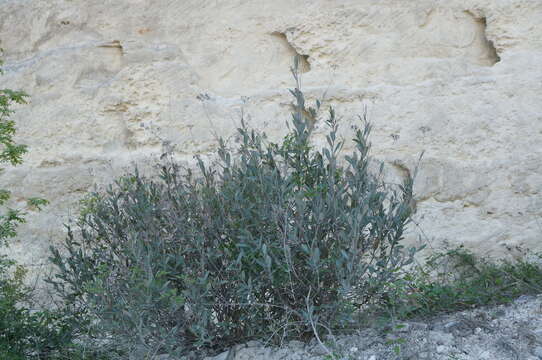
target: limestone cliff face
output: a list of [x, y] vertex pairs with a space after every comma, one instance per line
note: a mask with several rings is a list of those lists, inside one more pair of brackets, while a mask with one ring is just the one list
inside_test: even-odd
[[[480, 252], [500, 256], [517, 252], [517, 246], [533, 251], [542, 249], [542, 1], [538, 0], [212, 0], [0, 0], [0, 46], [5, 49], [6, 74], [0, 78], [2, 87], [25, 89], [31, 96], [31, 104], [18, 108], [19, 140], [31, 147], [23, 166], [9, 169], [0, 177], [1, 187], [12, 188], [15, 202], [26, 196], [43, 196], [53, 203], [41, 214], [32, 213], [10, 252], [25, 264], [40, 264], [49, 244], [63, 237], [61, 224], [77, 212], [77, 200], [95, 184], [105, 184], [136, 162], [148, 166], [168, 147], [175, 145], [176, 157], [189, 162], [194, 154], [207, 154], [215, 148], [215, 135], [230, 136], [238, 124], [242, 110], [251, 125], [277, 138], [283, 134], [292, 102], [287, 90], [292, 84], [289, 68], [294, 54], [303, 55], [303, 88], [310, 99], [323, 97], [343, 117], [343, 135], [348, 138], [350, 127], [365, 110], [374, 126], [372, 140], [375, 157], [388, 163], [394, 178], [412, 170], [421, 151], [426, 151], [417, 180], [417, 228], [413, 226], [411, 237], [422, 230], [436, 248], [444, 241], [466, 245]], [[321, 141], [323, 125], [317, 121], [314, 142]]]

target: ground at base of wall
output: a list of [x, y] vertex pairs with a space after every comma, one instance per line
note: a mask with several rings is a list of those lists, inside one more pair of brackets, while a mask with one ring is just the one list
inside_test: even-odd
[[335, 346], [330, 342], [326, 342], [334, 353], [326, 352], [316, 341], [306, 344], [294, 341], [281, 348], [265, 347], [258, 343], [254, 342], [238, 346], [217, 356], [206, 358], [206, 360], [352, 360], [487, 360], [542, 360], [542, 295], [536, 296], [523, 296], [510, 304], [459, 312], [423, 321], [409, 321], [397, 323], [386, 331], [373, 328], [362, 330], [354, 335], [337, 337]]

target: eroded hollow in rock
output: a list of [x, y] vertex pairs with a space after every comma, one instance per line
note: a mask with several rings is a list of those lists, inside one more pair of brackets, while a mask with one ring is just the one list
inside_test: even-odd
[[487, 38], [487, 21], [485, 17], [478, 17], [469, 11], [466, 11], [466, 13], [473, 17], [479, 29], [479, 33], [481, 38], [481, 53], [480, 60], [483, 65], [489, 66], [493, 66], [501, 60], [495, 47], [493, 42]]
[[311, 70], [310, 65], [308, 60], [309, 56], [304, 54], [300, 54], [290, 42], [287, 37], [285, 33], [279, 32], [275, 32], [271, 34], [280, 40], [285, 46], [288, 50], [290, 57], [290, 59], [297, 55], [298, 55], [300, 59], [299, 66], [301, 73], [305, 73]]

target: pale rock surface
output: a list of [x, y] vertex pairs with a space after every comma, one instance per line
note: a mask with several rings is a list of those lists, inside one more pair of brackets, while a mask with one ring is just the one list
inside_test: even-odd
[[[243, 112], [251, 127], [264, 130], [275, 140], [284, 134], [292, 100], [286, 89], [293, 84], [289, 70], [294, 54], [303, 55], [303, 88], [310, 99], [325, 97], [325, 104], [334, 105], [343, 120], [342, 134], [347, 137], [365, 107], [374, 126], [372, 140], [375, 157], [388, 163], [392, 179], [413, 171], [420, 153], [425, 152], [417, 179], [417, 227], [412, 227], [411, 239], [423, 232], [433, 249], [445, 243], [463, 244], [483, 255], [516, 256], [542, 250], [542, 25], [542, 0], [343, 0], [273, 0], [126, 0], [104, 1], [74, 0], [0, 0], [0, 46], [6, 50], [2, 87], [25, 89], [31, 96], [31, 104], [18, 109], [15, 118], [19, 126], [18, 139], [31, 147], [23, 165], [6, 171], [0, 178], [2, 188], [12, 189], [16, 206], [27, 196], [43, 196], [52, 202], [43, 213], [31, 213], [9, 252], [26, 265], [38, 265], [44, 262], [48, 245], [64, 238], [62, 224], [77, 213], [77, 201], [96, 184], [106, 184], [137, 162], [145, 170], [171, 145], [180, 161], [191, 162], [194, 154], [208, 154], [216, 147], [216, 136], [232, 136]], [[317, 122], [314, 143], [322, 142], [322, 120]]]

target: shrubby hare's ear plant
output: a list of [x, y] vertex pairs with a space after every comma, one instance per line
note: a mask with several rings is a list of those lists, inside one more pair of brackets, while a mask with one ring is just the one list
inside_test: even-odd
[[401, 244], [411, 214], [412, 178], [400, 186], [385, 184], [380, 173], [370, 173], [369, 142], [370, 126], [366, 123], [354, 133], [355, 150], [340, 162], [339, 155], [344, 143], [337, 135], [339, 124], [334, 110], [330, 107], [327, 117], [327, 146], [318, 151], [310, 144], [311, 128], [306, 114], [316, 118], [322, 105], [318, 101], [315, 108], [306, 107], [303, 93], [299, 87], [299, 75], [295, 66], [292, 71], [298, 86], [290, 91], [296, 102], [288, 133], [280, 143], [269, 142], [265, 134], [251, 129], [243, 120], [238, 131], [240, 145], [232, 149], [225, 141], [220, 141], [216, 161], [208, 165], [199, 158], [197, 171], [184, 169], [172, 162], [162, 164], [158, 178], [146, 178], [136, 171], [120, 179], [104, 193], [92, 193], [77, 225], [70, 228], [63, 249], [53, 249], [52, 261], [58, 268], [58, 275], [50, 281], [74, 309], [89, 318], [102, 336], [100, 343], [131, 354], [137, 359], [150, 358], [157, 354], [186, 355], [192, 352], [213, 353], [236, 344], [254, 339], [276, 343], [292, 339], [305, 339], [354, 326], [356, 312], [381, 298], [391, 284], [403, 276], [402, 269], [411, 262], [414, 250], [405, 250]]

